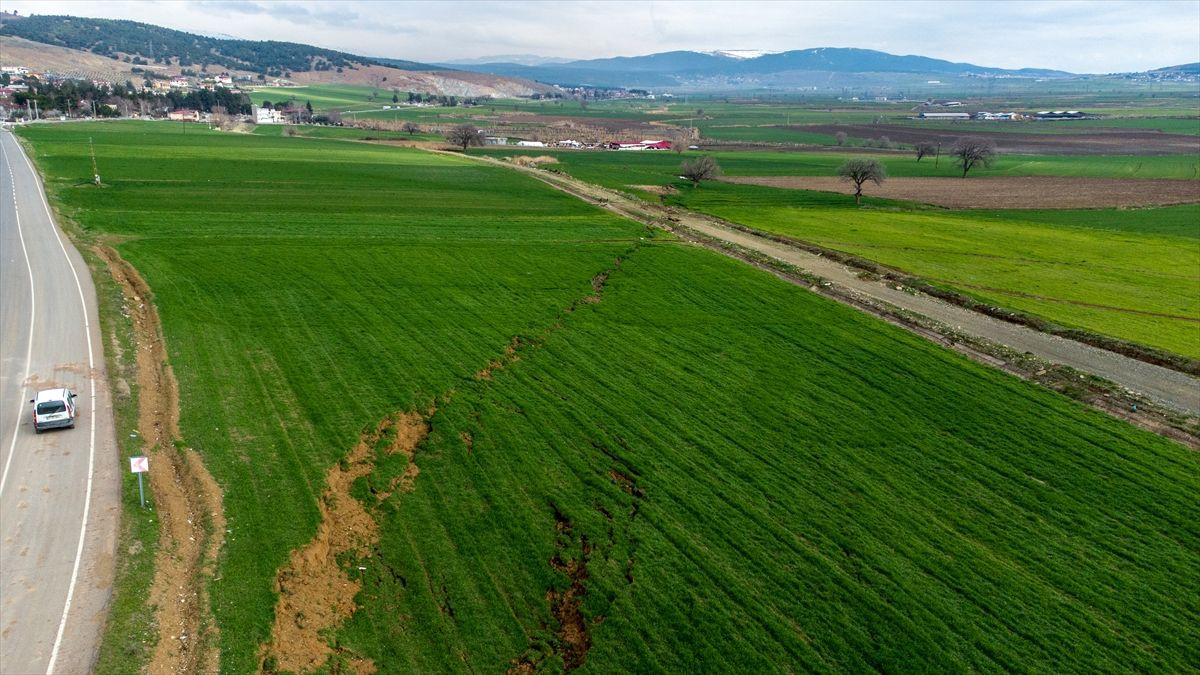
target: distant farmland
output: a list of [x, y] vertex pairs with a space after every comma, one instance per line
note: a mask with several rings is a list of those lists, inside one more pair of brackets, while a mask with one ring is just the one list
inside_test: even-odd
[[[211, 588], [224, 672], [240, 673], [310, 661], [333, 672], [372, 664], [379, 672], [616, 671], [1184, 671], [1200, 661], [1200, 467], [1191, 451], [966, 359], [760, 271], [579, 203], [513, 171], [424, 152], [323, 139], [225, 134], [176, 125], [118, 123], [23, 128], [62, 210], [137, 266], [154, 292], [181, 392], [183, 439], [200, 453], [222, 487], [229, 532]], [[356, 588], [352, 614], [318, 637], [326, 652], [271, 643], [280, 569], [317, 533], [328, 487], [362, 508], [362, 536], [328, 562]], [[141, 636], [110, 635], [105, 648], [137, 655]], [[705, 185], [696, 194], [719, 200], [758, 187]], [[107, 185], [89, 188], [91, 137]]]

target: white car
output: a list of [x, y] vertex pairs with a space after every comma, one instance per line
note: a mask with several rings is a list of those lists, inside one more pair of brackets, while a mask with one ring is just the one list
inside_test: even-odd
[[33, 421], [35, 432], [40, 433], [45, 429], [62, 427], [73, 428], [78, 412], [75, 402], [76, 394], [64, 387], [39, 391], [34, 399], [29, 400], [34, 404]]

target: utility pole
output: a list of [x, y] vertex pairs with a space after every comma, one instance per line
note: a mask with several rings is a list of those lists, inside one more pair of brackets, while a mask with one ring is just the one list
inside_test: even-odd
[[89, 146], [93, 169], [93, 180], [95, 185], [100, 186], [101, 184], [101, 178], [98, 172], [97, 164], [94, 149], [93, 139], [89, 136]]

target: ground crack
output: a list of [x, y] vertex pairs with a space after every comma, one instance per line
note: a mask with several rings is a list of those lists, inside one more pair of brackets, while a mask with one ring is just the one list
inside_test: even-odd
[[[388, 415], [371, 432], [364, 432], [348, 456], [329, 469], [326, 478], [326, 489], [318, 503], [321, 519], [316, 535], [307, 545], [293, 551], [287, 564], [276, 574], [275, 589], [278, 595], [270, 642], [265, 645], [262, 654], [262, 671], [267, 672], [283, 671], [308, 672], [323, 667], [335, 652], [325, 634], [341, 625], [357, 608], [355, 597], [362, 587], [361, 581], [346, 570], [340, 560], [372, 558], [379, 540], [379, 526], [374, 516], [353, 493], [353, 486], [359, 478], [370, 476], [381, 456], [403, 454], [409, 459], [405, 469], [384, 488], [368, 485], [368, 493], [375, 498], [374, 507], [398, 491], [411, 491], [419, 470], [414, 460], [416, 449], [430, 431], [426, 416], [413, 410]], [[357, 672], [374, 672], [374, 665], [368, 659], [353, 659], [349, 665]]]

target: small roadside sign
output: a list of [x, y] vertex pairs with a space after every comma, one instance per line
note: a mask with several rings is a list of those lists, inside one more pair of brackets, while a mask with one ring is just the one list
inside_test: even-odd
[[145, 506], [144, 491], [142, 474], [148, 472], [149, 461], [147, 456], [136, 456], [130, 458], [131, 472], [137, 474], [138, 480], [140, 505], [144, 508]]

